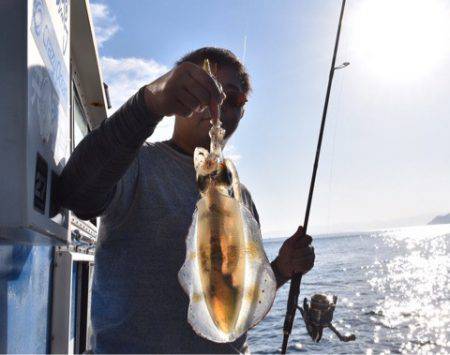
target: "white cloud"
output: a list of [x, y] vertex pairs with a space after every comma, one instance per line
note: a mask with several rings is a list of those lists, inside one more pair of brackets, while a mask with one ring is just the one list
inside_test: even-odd
[[117, 109], [121, 105], [142, 86], [151, 82], [169, 70], [167, 67], [151, 59], [149, 60], [141, 58], [132, 57], [120, 58], [107, 57], [103, 56], [101, 60], [102, 71], [104, 80], [108, 84], [111, 101], [113, 109]]
[[100, 48], [103, 43], [109, 40], [120, 28], [117, 23], [116, 18], [111, 12], [106, 4], [98, 3], [90, 3], [91, 11], [93, 19], [96, 37], [97, 42]]
[[[112, 108], [107, 112], [110, 114], [116, 110], [142, 86], [151, 82], [169, 70], [167, 67], [151, 59], [147, 59], [132, 57], [116, 58], [103, 56], [101, 59], [101, 68], [104, 81], [109, 85], [109, 92]], [[91, 11], [95, 28], [96, 38], [99, 47], [113, 36], [120, 28], [114, 15], [106, 4], [100, 3], [91, 3]], [[167, 139], [171, 136], [173, 130], [174, 120], [173, 116], [164, 119], [158, 126], [150, 138], [149, 141], [157, 141]]]
[[[112, 107], [110, 114], [116, 110], [134, 94], [140, 87], [153, 81], [169, 70], [169, 68], [151, 59], [149, 60], [141, 58], [130, 57], [122, 58], [102, 57], [101, 60], [102, 71], [104, 80], [109, 86], [109, 91]], [[174, 120], [173, 116], [165, 119], [159, 124], [149, 141], [158, 141], [170, 138], [173, 130]]]

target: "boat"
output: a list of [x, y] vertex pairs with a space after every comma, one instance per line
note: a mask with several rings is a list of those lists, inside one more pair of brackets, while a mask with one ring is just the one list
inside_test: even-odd
[[103, 82], [90, 8], [88, 0], [71, 1], [67, 0], [3, 0], [0, 5], [0, 30], [2, 34], [0, 75], [3, 90], [0, 96], [0, 161], [2, 165], [0, 191], [0, 353], [82, 353], [91, 351], [90, 291], [95, 264], [94, 256], [97, 234], [97, 219], [82, 221], [68, 210], [60, 209], [54, 196], [54, 185], [72, 151], [87, 133], [97, 127], [107, 117], [108, 99], [107, 87]]

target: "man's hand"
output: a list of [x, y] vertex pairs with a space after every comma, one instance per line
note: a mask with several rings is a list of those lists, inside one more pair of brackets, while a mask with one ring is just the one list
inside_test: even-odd
[[276, 270], [275, 271], [285, 280], [289, 279], [296, 273], [304, 274], [311, 270], [314, 264], [315, 257], [314, 248], [311, 244], [312, 238], [308, 235], [304, 235], [303, 228], [301, 225], [296, 232], [289, 238], [285, 241], [279, 251], [278, 257], [274, 260], [272, 264]]
[[179, 65], [147, 86], [145, 93], [145, 100], [149, 110], [161, 118], [165, 116], [174, 115], [178, 115], [184, 117], [188, 117], [196, 110], [203, 107], [209, 107], [210, 111], [212, 117], [217, 117], [219, 112], [219, 107], [225, 96], [222, 90], [213, 78], [203, 69], [195, 64], [186, 62]]

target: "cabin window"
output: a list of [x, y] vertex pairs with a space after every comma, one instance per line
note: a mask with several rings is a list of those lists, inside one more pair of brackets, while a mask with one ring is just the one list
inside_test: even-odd
[[86, 116], [83, 109], [79, 95], [74, 84], [73, 107], [73, 140], [74, 144], [73, 147], [74, 149], [89, 132], [89, 125], [88, 127]]

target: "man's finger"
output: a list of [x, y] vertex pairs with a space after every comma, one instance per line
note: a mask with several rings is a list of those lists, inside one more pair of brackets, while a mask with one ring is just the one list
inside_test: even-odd
[[196, 82], [192, 80], [192, 84], [190, 85], [185, 85], [184, 88], [186, 90], [198, 100], [202, 106], [204, 106], [208, 105], [210, 101], [210, 97], [208, 91]]
[[314, 266], [314, 262], [315, 260], [314, 256], [310, 256], [308, 257], [302, 258], [302, 260], [298, 262], [295, 262], [293, 259], [293, 269], [294, 273], [304, 273], [310, 270]]
[[315, 259], [315, 255], [314, 250], [311, 246], [310, 248], [301, 249], [298, 251], [302, 251], [299, 253], [296, 252], [294, 255], [293, 254], [291, 260], [294, 265], [303, 263], [305, 261], [311, 259]]
[[314, 254], [314, 247], [310, 246], [306, 246], [308, 247], [299, 248], [294, 250], [292, 254], [292, 257], [295, 258], [304, 256], [312, 254]]
[[299, 237], [303, 236], [304, 232], [304, 230], [303, 226], [300, 225], [297, 229], [295, 233], [294, 232], [294, 236]]
[[311, 236], [307, 235], [303, 236], [305, 237], [300, 238], [296, 238], [295, 237], [293, 246], [295, 249], [302, 248], [303, 248], [311, 244], [313, 239], [312, 238]]
[[306, 236], [305, 231], [303, 227], [304, 226], [299, 226], [297, 230], [292, 237], [294, 237], [294, 239], [301, 239]]
[[311, 265], [309, 265], [304, 267], [298, 268], [293, 271], [293, 274], [301, 274], [303, 275], [310, 271], [314, 266], [313, 264]]
[[182, 89], [178, 94], [178, 98], [185, 106], [191, 110], [191, 112], [195, 110], [200, 104], [199, 100], [188, 91], [189, 90]]
[[212, 120], [215, 121], [219, 118], [220, 109], [220, 105], [223, 100], [224, 96], [219, 84], [205, 71], [199, 67], [193, 67], [189, 74], [193, 80], [194, 80], [205, 89], [206, 89], [209, 95], [208, 105]]
[[216, 82], [206, 71], [201, 68], [197, 66], [192, 66], [189, 72], [189, 76], [205, 89], [209, 95], [209, 103], [215, 102], [220, 104], [223, 99], [223, 93], [221, 89]]
[[184, 104], [181, 100], [177, 98], [175, 103], [174, 106], [174, 113], [183, 117], [188, 117], [192, 112], [192, 110]]
[[300, 265], [307, 264], [311, 261], [314, 261], [315, 259], [315, 255], [313, 254], [305, 254], [307, 255], [302, 255], [298, 257], [293, 257], [291, 260], [291, 265], [295, 267], [296, 266]]

